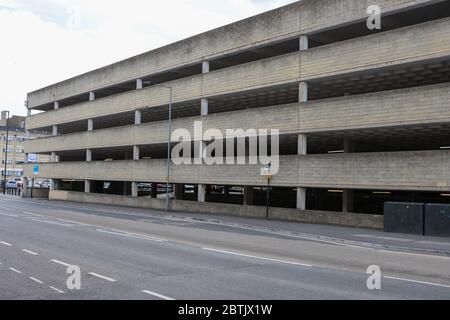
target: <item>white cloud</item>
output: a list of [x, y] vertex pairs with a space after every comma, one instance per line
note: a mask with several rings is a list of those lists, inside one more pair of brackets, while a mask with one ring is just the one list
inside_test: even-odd
[[[0, 97], [0, 108], [11, 110], [13, 114], [25, 114], [23, 103], [26, 98], [26, 93], [65, 79], [114, 62], [196, 34], [295, 1], [293, 0], [175, 0], [157, 1], [135, 0], [122, 1], [84, 0], [37, 0], [32, 2], [23, 0], [0, 0], [0, 38], [2, 42], [0, 53], [0, 85], [2, 89]], [[72, 14], [79, 12], [79, 16]]]

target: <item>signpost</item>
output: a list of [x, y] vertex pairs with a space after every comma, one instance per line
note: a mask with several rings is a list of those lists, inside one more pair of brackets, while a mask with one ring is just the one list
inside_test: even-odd
[[271, 172], [271, 162], [270, 164], [262, 168], [261, 173], [262, 176], [266, 178], [267, 178], [267, 183], [266, 202], [266, 220], [269, 220], [269, 215], [270, 195], [270, 183], [273, 176], [273, 175]]

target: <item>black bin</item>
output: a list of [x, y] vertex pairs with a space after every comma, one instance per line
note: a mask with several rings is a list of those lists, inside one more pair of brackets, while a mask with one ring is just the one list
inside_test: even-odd
[[425, 235], [430, 236], [446, 237], [450, 237], [450, 204], [426, 204], [425, 207]]
[[424, 235], [424, 203], [412, 203], [390, 202], [386, 202], [384, 205], [384, 228], [385, 232]]

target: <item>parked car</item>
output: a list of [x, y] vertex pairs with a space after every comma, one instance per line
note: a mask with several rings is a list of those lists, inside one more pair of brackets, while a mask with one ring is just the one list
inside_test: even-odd
[[23, 188], [23, 183], [22, 178], [18, 177], [14, 178], [14, 182], [15, 180], [17, 184], [17, 188]]
[[8, 189], [13, 188], [13, 189], [18, 187], [17, 185], [17, 181], [13, 180], [9, 180], [8, 182], [7, 180], [6, 187]]

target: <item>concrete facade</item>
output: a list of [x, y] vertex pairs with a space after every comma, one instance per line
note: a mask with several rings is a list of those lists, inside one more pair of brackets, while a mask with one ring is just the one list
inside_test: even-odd
[[[28, 94], [28, 109], [46, 112], [28, 116], [26, 129], [52, 132], [54, 136], [26, 141], [26, 153], [54, 154], [60, 162], [40, 165], [39, 177], [79, 183], [64, 184], [67, 192], [96, 193], [106, 192], [105, 186], [114, 185], [108, 192], [129, 196], [126, 201], [138, 201], [147, 196], [143, 190], [151, 189], [151, 197], [158, 197], [158, 191], [167, 180], [166, 171], [169, 87], [173, 90], [173, 115], [172, 130], [184, 129], [191, 133], [191, 142], [205, 146], [209, 143], [193, 136], [194, 122], [201, 121], [204, 129], [267, 129], [280, 131], [280, 172], [272, 178], [271, 207], [281, 207], [301, 213], [308, 209], [314, 212], [335, 211], [382, 214], [378, 209], [383, 201], [407, 198], [413, 201], [424, 198], [440, 202], [450, 202], [450, 24], [449, 5], [444, 1], [402, 1], [378, 0], [382, 13], [383, 30], [369, 30], [366, 25], [368, 1], [344, 0], [305, 0], [184, 40], [44, 88]], [[260, 175], [261, 165], [208, 166], [204, 165], [174, 165], [169, 178], [174, 187], [173, 196], [179, 204], [182, 198], [212, 208], [219, 203], [264, 206], [266, 179]], [[29, 165], [24, 171], [31, 177], [33, 168]]]

